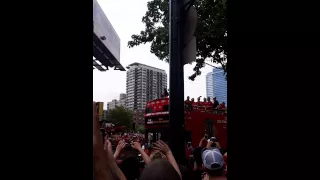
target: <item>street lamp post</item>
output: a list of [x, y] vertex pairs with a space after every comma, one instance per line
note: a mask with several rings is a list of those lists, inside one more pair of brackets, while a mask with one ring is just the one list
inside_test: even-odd
[[169, 110], [169, 116], [170, 132], [169, 145], [173, 154], [176, 159], [180, 164], [184, 164], [185, 160], [184, 155], [185, 148], [184, 147], [185, 142], [184, 137], [184, 91], [183, 54], [183, 24], [184, 8], [183, 6], [184, 0], [169, 0], [169, 22], [170, 20], [169, 29], [169, 52], [170, 56], [169, 63], [169, 87], [170, 91]]

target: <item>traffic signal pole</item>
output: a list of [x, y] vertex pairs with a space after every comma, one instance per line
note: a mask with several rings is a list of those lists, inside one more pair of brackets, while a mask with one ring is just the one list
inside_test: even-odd
[[169, 93], [170, 97], [169, 104], [169, 116], [170, 132], [169, 145], [172, 152], [177, 161], [181, 164], [185, 163], [184, 121], [184, 80], [183, 65], [184, 67], [182, 51], [183, 53], [183, 26], [184, 8], [183, 6], [184, 0], [170, 0], [169, 5], [169, 57], [169, 87], [170, 91]]

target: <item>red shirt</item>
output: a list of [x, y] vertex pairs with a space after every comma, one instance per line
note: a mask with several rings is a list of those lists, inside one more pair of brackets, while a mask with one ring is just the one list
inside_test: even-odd
[[206, 106], [206, 102], [200, 102], [199, 104], [198, 102], [198, 107], [199, 111], [205, 111]]
[[225, 109], [226, 108], [225, 105], [221, 104], [218, 106], [218, 109]]
[[213, 104], [211, 101], [208, 101], [207, 104], [206, 108], [207, 106], [207, 110], [210, 110], [211, 112]]
[[197, 102], [193, 102], [192, 107], [193, 105], [193, 110], [197, 110], [198, 108], [198, 103]]

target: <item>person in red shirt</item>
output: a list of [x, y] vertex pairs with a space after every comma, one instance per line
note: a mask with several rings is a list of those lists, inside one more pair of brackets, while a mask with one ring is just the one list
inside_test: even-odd
[[199, 111], [204, 111], [203, 102], [200, 101], [201, 97], [202, 96], [199, 96], [196, 103], [197, 109]]
[[225, 110], [226, 109], [225, 102], [223, 102], [218, 106], [218, 110]]
[[204, 111], [207, 111], [207, 107], [208, 103], [206, 98], [204, 98], [203, 101], [203, 103], [202, 103]]
[[197, 111], [198, 109], [198, 102], [195, 102], [193, 97], [191, 100], [193, 108], [193, 111]]
[[213, 105], [212, 100], [211, 102], [210, 97], [207, 98], [207, 103], [206, 110], [210, 112], [212, 111], [212, 107]]
[[191, 100], [190, 102], [190, 98], [191, 97], [187, 96], [187, 100], [185, 100], [185, 109], [187, 110], [191, 110], [192, 104]]
[[205, 97], [203, 102], [200, 102], [199, 108], [198, 106], [199, 111], [204, 112], [205, 111], [207, 102], [206, 103], [206, 99]]

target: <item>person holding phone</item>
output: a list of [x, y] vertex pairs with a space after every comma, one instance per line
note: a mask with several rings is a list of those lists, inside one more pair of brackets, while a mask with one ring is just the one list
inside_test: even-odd
[[[102, 137], [101, 139], [101, 134], [98, 119], [98, 114], [96, 110], [96, 104], [97, 103], [93, 102], [93, 163], [94, 177], [96, 180], [117, 179], [122, 180], [126, 180], [126, 178], [122, 172], [117, 165], [115, 161], [112, 153], [108, 147], [104, 148], [104, 143]], [[106, 146], [108, 146], [107, 143]]]

